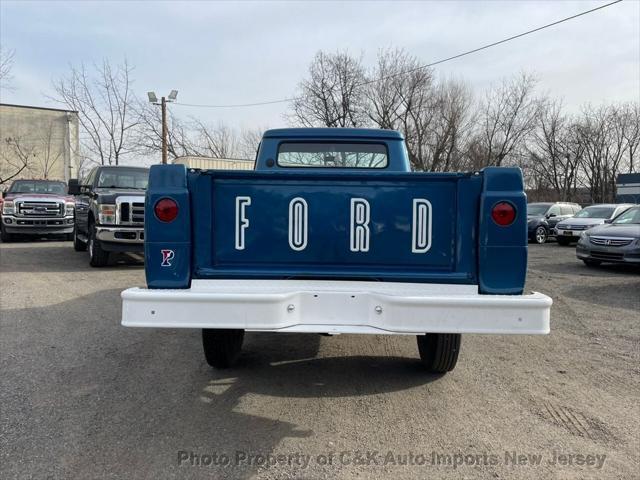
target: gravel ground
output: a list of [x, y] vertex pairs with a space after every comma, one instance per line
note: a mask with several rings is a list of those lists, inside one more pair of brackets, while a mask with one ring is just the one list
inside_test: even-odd
[[38, 242], [0, 244], [1, 293], [0, 348], [0, 479], [312, 478], [639, 478], [640, 398], [639, 364], [640, 278], [638, 271], [617, 267], [590, 269], [575, 259], [574, 249], [551, 244], [531, 246], [527, 288], [553, 296], [552, 333], [548, 336], [465, 336], [457, 369], [446, 376], [427, 375], [420, 368], [414, 336], [322, 336], [290, 334], [248, 334], [239, 367], [218, 372], [205, 365], [197, 330], [128, 329], [120, 326], [120, 290], [145, 283], [143, 267], [134, 257], [120, 257], [118, 263], [103, 269], [89, 268], [86, 254], [74, 252], [69, 242]]

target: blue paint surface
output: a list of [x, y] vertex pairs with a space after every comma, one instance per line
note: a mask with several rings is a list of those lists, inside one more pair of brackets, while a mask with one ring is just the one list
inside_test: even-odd
[[[145, 244], [147, 282], [150, 288], [188, 288], [192, 278], [328, 279], [477, 284], [483, 294], [517, 294], [523, 291], [527, 260], [526, 203], [520, 170], [513, 168], [492, 168], [470, 173], [409, 173], [404, 141], [397, 132], [359, 129], [284, 129], [265, 132], [256, 161], [258, 171], [188, 171], [181, 165], [152, 166], [146, 205]], [[282, 141], [373, 141], [386, 143], [390, 162], [385, 169], [351, 169], [285, 168], [266, 165]], [[370, 237], [368, 251], [350, 251], [351, 198], [365, 199], [370, 207]], [[413, 199], [427, 199], [431, 204], [431, 246], [425, 254], [412, 252]], [[301, 251], [292, 250], [289, 241], [289, 204], [293, 198], [304, 198], [308, 208], [307, 245]], [[498, 201], [509, 201], [517, 210], [516, 222], [507, 227], [497, 226], [491, 218], [491, 209]], [[173, 223], [162, 223], [153, 214], [154, 203], [165, 197], [173, 198], [179, 205], [179, 216]], [[244, 249], [236, 249], [236, 197], [251, 197], [251, 203], [245, 210]], [[176, 255], [170, 267], [161, 267], [161, 249], [173, 249]]]

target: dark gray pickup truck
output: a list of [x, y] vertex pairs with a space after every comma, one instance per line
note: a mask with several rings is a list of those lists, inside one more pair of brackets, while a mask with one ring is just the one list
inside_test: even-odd
[[116, 166], [102, 166], [94, 168], [81, 182], [73, 178], [69, 183], [69, 192], [76, 196], [76, 221], [73, 237], [75, 251], [89, 251], [90, 266], [98, 267], [108, 264], [109, 252], [142, 252], [144, 248], [144, 204], [149, 172], [147, 168]]

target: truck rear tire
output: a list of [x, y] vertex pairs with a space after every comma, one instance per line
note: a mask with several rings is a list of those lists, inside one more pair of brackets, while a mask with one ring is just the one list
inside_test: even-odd
[[244, 330], [238, 329], [202, 329], [202, 336], [205, 358], [208, 364], [213, 367], [221, 369], [229, 368], [234, 365], [240, 355], [244, 336]]
[[87, 247], [89, 252], [90, 262], [89, 262], [92, 267], [102, 267], [107, 265], [109, 257], [109, 252], [102, 249], [100, 241], [95, 238], [96, 234], [95, 227], [91, 224], [89, 225], [88, 234], [89, 238]]
[[427, 333], [426, 335], [417, 335], [417, 340], [421, 361], [428, 371], [435, 373], [445, 373], [454, 369], [457, 362], [461, 344], [461, 335], [448, 333]]

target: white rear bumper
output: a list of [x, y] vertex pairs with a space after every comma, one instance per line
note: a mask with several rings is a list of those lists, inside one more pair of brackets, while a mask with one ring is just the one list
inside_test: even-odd
[[477, 294], [477, 286], [378, 282], [318, 281], [291, 280], [193, 280], [191, 289], [167, 290], [133, 288], [123, 291], [122, 325], [135, 327], [196, 328], [222, 328], [261, 331], [392, 334], [451, 333], [541, 334], [549, 333], [551, 298], [539, 293], [517, 296], [483, 295]]

